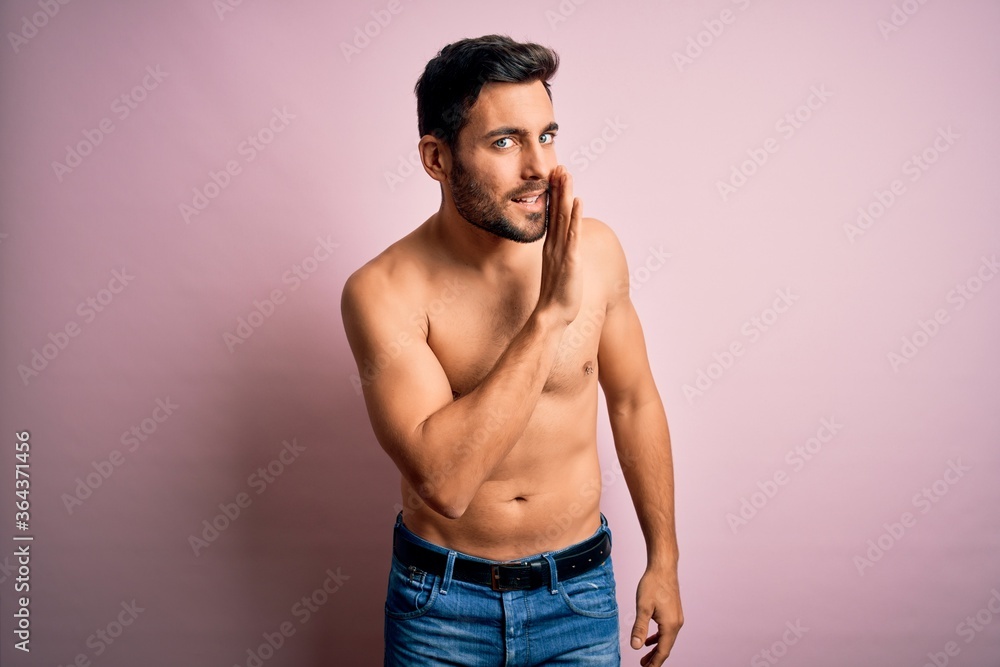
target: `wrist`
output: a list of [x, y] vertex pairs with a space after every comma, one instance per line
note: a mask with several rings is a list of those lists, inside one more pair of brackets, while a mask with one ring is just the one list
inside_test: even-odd
[[678, 564], [679, 556], [677, 550], [664, 550], [666, 551], [648, 552], [647, 557], [647, 569], [654, 570], [676, 572]]
[[553, 309], [537, 307], [528, 318], [528, 325], [533, 327], [539, 332], [547, 336], [553, 334], [561, 336], [564, 330], [568, 327], [568, 323]]

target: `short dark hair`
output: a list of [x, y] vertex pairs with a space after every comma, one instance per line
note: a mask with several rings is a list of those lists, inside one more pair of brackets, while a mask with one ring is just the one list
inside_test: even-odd
[[483, 85], [490, 82], [524, 83], [537, 80], [542, 82], [551, 101], [552, 96], [548, 81], [557, 73], [559, 62], [558, 54], [550, 48], [534, 43], [519, 43], [505, 35], [488, 35], [477, 38], [466, 38], [443, 47], [435, 57], [428, 62], [414, 89], [417, 99], [418, 129], [421, 137], [430, 133], [451, 147], [456, 147], [459, 133], [468, 121], [468, 112], [478, 99]]

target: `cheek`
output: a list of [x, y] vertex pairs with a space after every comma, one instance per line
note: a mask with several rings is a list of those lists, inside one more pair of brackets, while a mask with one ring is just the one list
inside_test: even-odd
[[484, 192], [497, 199], [505, 199], [507, 194], [523, 186], [518, 166], [514, 160], [508, 159], [491, 159], [486, 155], [466, 165], [471, 177], [480, 184]]
[[503, 198], [506, 194], [518, 185], [518, 181], [509, 174], [495, 169], [486, 169], [480, 170], [479, 181], [485, 192], [496, 198]]

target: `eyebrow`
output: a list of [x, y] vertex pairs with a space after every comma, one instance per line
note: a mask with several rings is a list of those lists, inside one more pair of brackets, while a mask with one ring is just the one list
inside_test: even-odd
[[[487, 139], [503, 136], [512, 135], [526, 136], [531, 133], [527, 129], [514, 127], [502, 127], [489, 131], [482, 138]], [[548, 124], [542, 131], [543, 134], [549, 132], [556, 131], [560, 128], [557, 123], [553, 121]]]

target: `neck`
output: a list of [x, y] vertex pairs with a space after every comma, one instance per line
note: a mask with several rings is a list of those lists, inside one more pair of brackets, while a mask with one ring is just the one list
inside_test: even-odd
[[521, 243], [502, 238], [470, 223], [460, 215], [449, 198], [445, 197], [439, 210], [428, 221], [428, 231], [433, 243], [453, 261], [478, 271], [486, 276], [525, 271], [540, 256], [543, 239], [533, 243]]

